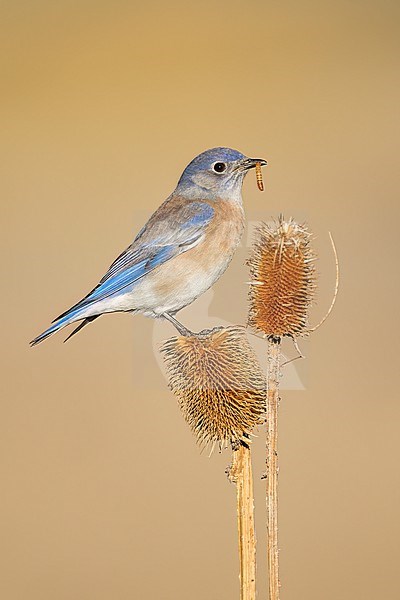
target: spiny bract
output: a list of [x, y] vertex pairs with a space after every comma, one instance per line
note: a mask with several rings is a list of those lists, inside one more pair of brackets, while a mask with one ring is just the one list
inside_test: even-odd
[[184, 417], [197, 437], [200, 443], [219, 442], [221, 446], [227, 442], [245, 439], [262, 419], [265, 413], [266, 395], [266, 385], [265, 376], [248, 341], [243, 327], [234, 326], [226, 328], [218, 328], [204, 331], [189, 337], [175, 337], [165, 342], [161, 349], [166, 363], [170, 387], [177, 398]]
[[314, 263], [316, 256], [310, 244], [311, 234], [305, 224], [300, 225], [290, 218], [287, 222], [281, 215], [278, 220], [270, 224], [263, 223], [258, 227], [251, 257], [248, 262], [250, 269], [251, 277], [249, 297], [250, 305], [248, 324], [268, 336], [296, 336], [307, 333], [308, 311], [315, 294], [315, 268]]

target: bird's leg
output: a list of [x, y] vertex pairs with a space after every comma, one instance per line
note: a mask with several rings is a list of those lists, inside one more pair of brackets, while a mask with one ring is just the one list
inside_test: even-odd
[[168, 313], [164, 313], [163, 312], [162, 317], [169, 321], [177, 330], [181, 335], [186, 336], [191, 336], [194, 334], [190, 330], [185, 327], [178, 321], [172, 316]]

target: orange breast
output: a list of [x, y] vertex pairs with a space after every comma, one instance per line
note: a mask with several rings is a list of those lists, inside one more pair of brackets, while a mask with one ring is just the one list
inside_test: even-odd
[[226, 269], [240, 241], [244, 226], [244, 213], [242, 208], [239, 204], [220, 200], [212, 205], [215, 210], [215, 216], [207, 228], [204, 239], [198, 245], [163, 265], [154, 271], [152, 279], [154, 295], [177, 300], [177, 295], [185, 305], [203, 293], [213, 285]]

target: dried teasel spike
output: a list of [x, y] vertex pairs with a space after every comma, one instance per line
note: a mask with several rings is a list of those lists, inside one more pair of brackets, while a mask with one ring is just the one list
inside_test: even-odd
[[271, 224], [263, 223], [258, 227], [251, 257], [248, 262], [251, 276], [249, 296], [250, 305], [248, 325], [268, 336], [282, 337], [287, 336], [294, 337], [307, 334], [308, 312], [315, 295], [316, 288], [314, 263], [316, 259], [316, 255], [311, 246], [311, 234], [306, 225], [300, 225], [292, 219], [286, 220], [282, 216]]
[[248, 325], [261, 332], [268, 338], [267, 409], [267, 442], [266, 455], [267, 475], [266, 479], [267, 531], [269, 600], [280, 600], [278, 529], [278, 428], [279, 384], [281, 363], [280, 341], [283, 336], [291, 336], [295, 341], [297, 336], [304, 335], [308, 332], [308, 312], [314, 297], [316, 288], [314, 263], [316, 256], [310, 244], [311, 235], [306, 225], [300, 225], [292, 219], [285, 221], [282, 215], [278, 220], [269, 225], [264, 223], [259, 226], [249, 263], [251, 276], [249, 296], [250, 303]]
[[170, 387], [177, 398], [184, 417], [201, 444], [218, 443], [221, 447], [229, 443], [244, 439], [262, 419], [265, 414], [266, 392], [266, 383], [265, 376], [247, 339], [245, 329], [238, 325], [225, 328], [217, 328], [201, 332], [192, 336], [174, 337], [164, 343], [161, 349], [166, 366]]
[[170, 387], [177, 398], [183, 415], [200, 443], [218, 443], [221, 447], [230, 441], [233, 453], [232, 464], [228, 471], [229, 479], [236, 484], [240, 575], [240, 600], [256, 600], [256, 543], [254, 525], [254, 503], [250, 443], [249, 437], [252, 430], [265, 417], [266, 393], [266, 381], [265, 376], [248, 341], [243, 327], [233, 326], [226, 328], [216, 328], [188, 336], [175, 337], [165, 342], [161, 349], [165, 360]]

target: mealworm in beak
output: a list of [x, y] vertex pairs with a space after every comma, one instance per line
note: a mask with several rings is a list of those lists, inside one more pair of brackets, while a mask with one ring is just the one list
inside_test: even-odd
[[257, 185], [259, 190], [262, 191], [264, 190], [263, 178], [262, 177], [261, 163], [257, 161], [255, 169]]

